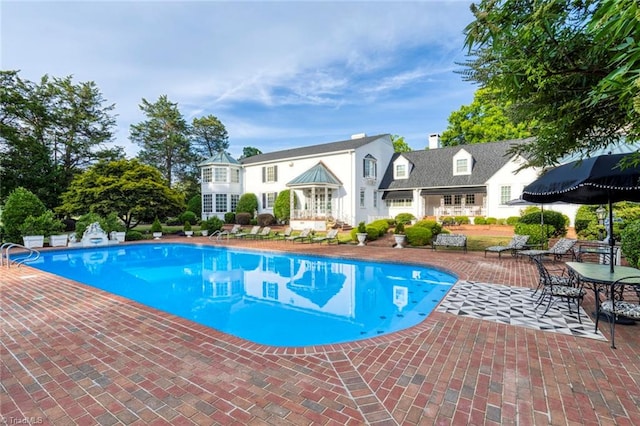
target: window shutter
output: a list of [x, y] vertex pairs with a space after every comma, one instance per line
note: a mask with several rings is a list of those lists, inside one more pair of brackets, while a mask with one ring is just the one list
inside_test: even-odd
[[274, 168], [274, 182], [277, 182], [278, 179], [277, 174], [277, 165], [275, 165]]
[[266, 194], [264, 193], [262, 193], [262, 209], [265, 209], [266, 207]]
[[366, 163], [367, 161], [365, 157], [362, 161], [363, 169], [363, 177], [367, 177]]
[[266, 180], [266, 169], [263, 165], [262, 170], [262, 182], [264, 183]]

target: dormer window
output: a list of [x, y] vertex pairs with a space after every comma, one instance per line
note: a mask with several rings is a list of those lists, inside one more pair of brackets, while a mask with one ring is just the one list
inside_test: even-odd
[[470, 175], [472, 172], [473, 162], [473, 158], [470, 153], [463, 149], [460, 149], [453, 157], [452, 169], [452, 173], [454, 176], [461, 175]]
[[397, 164], [395, 170], [395, 177], [398, 178], [406, 178], [406, 164]]
[[393, 175], [394, 179], [408, 179], [411, 172], [412, 163], [404, 156], [400, 155], [393, 163]]
[[363, 159], [363, 178], [376, 179], [377, 177], [377, 160], [369, 154]]

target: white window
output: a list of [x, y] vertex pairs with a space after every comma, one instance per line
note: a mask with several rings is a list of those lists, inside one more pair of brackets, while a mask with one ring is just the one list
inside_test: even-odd
[[398, 178], [405, 178], [406, 176], [406, 165], [404, 164], [397, 164], [395, 168], [395, 177]]
[[507, 204], [507, 202], [511, 200], [511, 187], [509, 186], [501, 186], [500, 190], [501, 194], [501, 198], [500, 203], [503, 205]]
[[203, 194], [203, 212], [205, 213], [209, 213], [213, 212], [213, 205], [212, 201], [213, 199], [212, 194]]
[[237, 206], [240, 196], [237, 194], [231, 194], [230, 199], [230, 207], [231, 207], [229, 211], [234, 212], [236, 211]]
[[454, 196], [454, 205], [461, 205], [462, 203], [462, 196], [461, 194], [457, 194], [455, 195]]
[[443, 197], [444, 203], [442, 204], [447, 205], [452, 205], [452, 196], [450, 195], [444, 195]]
[[276, 198], [277, 194], [276, 192], [269, 192], [267, 193], [263, 193], [263, 208], [268, 209], [272, 209], [275, 203]]
[[412, 207], [412, 203], [414, 201], [411, 199], [393, 199], [389, 200], [385, 200], [388, 207]]
[[468, 194], [466, 195], [465, 204], [468, 205], [475, 205], [475, 194]]
[[360, 190], [360, 207], [363, 208], [365, 207], [365, 190], [366, 189], [362, 188]]
[[227, 194], [215, 194], [215, 211], [218, 213], [223, 213], [228, 212], [227, 207]]
[[217, 167], [215, 168], [214, 169], [214, 182], [227, 182], [227, 168]]
[[203, 168], [202, 171], [202, 180], [207, 183], [212, 181], [212, 172], [211, 168]]
[[262, 168], [262, 181], [265, 182], [276, 182], [277, 180], [277, 166], [267, 166]]
[[240, 181], [240, 170], [238, 169], [232, 169], [231, 172], [231, 182], [234, 183], [239, 183]]
[[375, 158], [369, 155], [367, 155], [363, 160], [363, 178], [369, 178], [373, 179], [377, 178], [377, 162]]
[[459, 174], [467, 174], [468, 172], [468, 159], [466, 158], [459, 158], [461, 159], [456, 159], [456, 175]]

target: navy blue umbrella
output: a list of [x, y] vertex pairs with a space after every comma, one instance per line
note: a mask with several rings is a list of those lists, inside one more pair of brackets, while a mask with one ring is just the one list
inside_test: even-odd
[[593, 157], [561, 165], [548, 171], [535, 181], [525, 187], [522, 193], [522, 199], [538, 203], [549, 203], [559, 201], [578, 204], [608, 204], [609, 208], [610, 264], [613, 273], [613, 259], [614, 249], [612, 203], [620, 201], [633, 201], [640, 202], [640, 165], [630, 166], [623, 166], [620, 162], [634, 154], [612, 154]]

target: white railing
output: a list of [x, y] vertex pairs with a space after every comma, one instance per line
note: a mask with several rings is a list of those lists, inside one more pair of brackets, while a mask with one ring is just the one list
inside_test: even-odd
[[5, 266], [8, 268], [10, 267], [12, 262], [10, 257], [10, 250], [15, 248], [25, 250], [29, 251], [24, 258], [20, 258], [12, 263], [14, 263], [19, 266], [24, 263], [33, 261], [37, 260], [40, 256], [40, 252], [32, 248], [27, 247], [16, 243], [4, 243], [0, 248], [0, 266]]
[[445, 206], [443, 207], [438, 207], [434, 209], [434, 213], [436, 217], [449, 216], [466, 216], [471, 217], [486, 216], [486, 209], [482, 207], [478, 206]]

